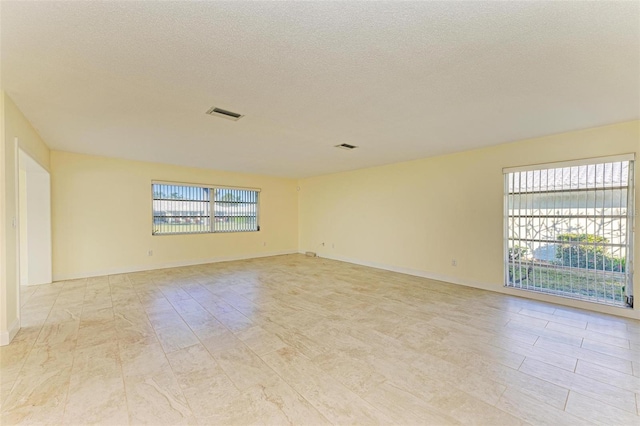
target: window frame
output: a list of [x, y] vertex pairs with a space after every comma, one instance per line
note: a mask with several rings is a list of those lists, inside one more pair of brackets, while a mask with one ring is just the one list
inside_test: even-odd
[[[221, 234], [251, 232], [260, 232], [260, 218], [261, 190], [260, 188], [219, 185], [156, 180], [152, 180], [150, 185], [151, 199], [151, 235], [154, 236], [208, 234]], [[209, 191], [209, 197], [206, 201], [209, 209], [209, 225], [207, 230], [202, 230], [187, 232], [157, 232], [155, 220], [158, 216], [154, 213], [154, 201], [156, 201], [154, 189], [154, 185], [166, 185], [180, 187], [191, 187]], [[256, 201], [248, 204], [255, 204], [255, 229], [241, 229], [219, 230], [215, 230], [215, 218], [220, 216], [216, 216], [215, 209], [216, 200], [215, 197], [218, 190], [241, 191], [247, 191], [254, 192]], [[196, 200], [185, 200], [188, 201], [198, 201]], [[206, 216], [197, 216], [200, 217], [208, 217]]]
[[[633, 308], [634, 263], [635, 213], [635, 153], [618, 155], [529, 165], [525, 166], [503, 168], [503, 210], [503, 285], [508, 288], [540, 293], [558, 297], [568, 298], [615, 307]], [[555, 169], [585, 166], [601, 165], [620, 162], [629, 162], [626, 195], [627, 199], [626, 208], [626, 232], [625, 257], [626, 261], [625, 280], [622, 302], [611, 301], [595, 296], [585, 296], [578, 293], [566, 294], [562, 291], [542, 288], [537, 289], [535, 281], [530, 287], [528, 271], [526, 279], [527, 283], [526, 288], [511, 281], [509, 265], [511, 261], [509, 247], [513, 236], [510, 232], [510, 219], [526, 217], [535, 218], [539, 216], [525, 214], [525, 216], [510, 214], [509, 204], [510, 196], [535, 193], [530, 191], [510, 192], [509, 177], [512, 173], [531, 172], [540, 172]], [[569, 187], [558, 190], [558, 194], [576, 191], [571, 181]], [[531, 258], [531, 266], [535, 267], [535, 258]], [[579, 240], [570, 243], [580, 246]], [[520, 284], [525, 279], [520, 275]], [[601, 191], [608, 190], [604, 186]], [[515, 281], [516, 271], [513, 271]], [[532, 188], [535, 189], [535, 182]], [[591, 216], [596, 217], [596, 213]], [[536, 277], [534, 272], [534, 282]]]

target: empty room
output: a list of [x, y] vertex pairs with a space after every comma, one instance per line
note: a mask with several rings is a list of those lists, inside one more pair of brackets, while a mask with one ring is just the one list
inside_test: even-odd
[[640, 126], [640, 1], [416, 2], [2, 1], [0, 14], [0, 424], [213, 425], [640, 425], [640, 308], [633, 295], [639, 293], [640, 236], [638, 229]]

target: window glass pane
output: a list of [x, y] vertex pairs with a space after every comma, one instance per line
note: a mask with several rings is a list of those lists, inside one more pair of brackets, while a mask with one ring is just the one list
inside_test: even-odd
[[180, 233], [195, 233], [208, 232], [210, 228], [210, 213], [209, 188], [161, 184], [153, 184], [153, 234]]
[[214, 198], [214, 232], [223, 232], [254, 231], [259, 230], [257, 221], [258, 197], [258, 192], [251, 190], [228, 189], [216, 188]]

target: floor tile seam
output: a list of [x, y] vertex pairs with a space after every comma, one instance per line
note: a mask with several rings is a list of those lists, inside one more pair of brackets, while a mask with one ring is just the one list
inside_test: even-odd
[[[260, 358], [263, 363], [278, 377], [285, 383], [295, 392], [320, 414], [322, 417], [326, 419], [328, 423], [334, 424], [322, 413], [321, 408], [318, 407], [306, 398], [297, 388], [294, 384], [290, 383], [283, 377], [266, 361], [259, 355], [254, 352], [251, 348], [249, 348], [256, 356]], [[327, 373], [331, 377], [338, 383], [347, 390], [351, 393], [355, 395], [364, 402], [369, 405], [377, 411], [382, 415], [385, 414], [379, 410], [372, 404], [367, 401], [358, 394], [350, 389], [341, 382], [334, 378], [331, 374]], [[295, 348], [297, 355], [301, 356], [318, 368], [321, 371], [326, 373], [327, 372], [305, 355], [300, 352]], [[277, 352], [277, 350], [269, 352], [270, 353]], [[292, 347], [288, 343], [287, 346]]]
[[[261, 360], [263, 364], [267, 366], [274, 374], [294, 392], [302, 399], [308, 403], [316, 412], [330, 424], [335, 424], [330, 421], [326, 417], [320, 410], [320, 409], [305, 397], [294, 385], [290, 383], [284, 378], [265, 360], [261, 356], [256, 353], [250, 348], [247, 348], [251, 351]], [[312, 361], [301, 353], [299, 354], [303, 356], [311, 362]], [[270, 353], [277, 352], [277, 350], [268, 352]]]
[[[466, 349], [475, 354], [482, 357], [483, 359], [488, 357], [482, 350], [478, 350], [472, 345], [464, 345], [465, 349]], [[524, 362], [527, 357], [526, 355], [519, 354], [510, 350], [498, 347], [495, 348], [519, 357], [523, 357], [523, 359], [520, 363], [518, 369]], [[491, 361], [504, 367], [512, 368], [511, 366], [504, 363], [499, 360], [495, 359]]]
[[[626, 332], [638, 334], [640, 331], [638, 330], [630, 329], [629, 326], [640, 326], [640, 320], [631, 318], [621, 317], [616, 317], [612, 319], [608, 325], [610, 327], [613, 325], [614, 330], [623, 330]], [[600, 327], [604, 326], [602, 319], [597, 319], [591, 318], [590, 320], [586, 320], [587, 322], [587, 330], [597, 331], [589, 328], [589, 324], [595, 327], [601, 326]]]
[[66, 414], [67, 408], [68, 402], [69, 404], [70, 389], [71, 379], [73, 375], [74, 368], [76, 360], [76, 355], [77, 339], [76, 337], [76, 341], [74, 343], [74, 348], [72, 352], [73, 356], [67, 385], [66, 384], [67, 389], [65, 397], [64, 407], [63, 410], [62, 421], [64, 421]]
[[529, 357], [525, 356], [524, 357], [522, 361], [519, 365], [517, 369], [515, 370], [520, 371], [520, 369], [524, 363], [527, 359]]
[[[563, 408], [559, 408], [539, 399], [536, 397], [528, 393], [516, 388], [515, 390], [520, 393], [527, 397], [535, 400], [537, 404], [541, 404], [548, 407], [552, 410], [556, 410], [567, 415], [574, 416], [575, 415], [566, 411], [566, 407], [568, 402], [569, 395], [572, 390], [564, 388], [563, 389], [567, 390], [567, 395], [564, 399]], [[507, 392], [508, 388], [499, 399], [497, 404], [499, 404]], [[518, 416], [513, 415], [521, 420], [524, 420]], [[594, 423], [588, 422], [589, 425]]]
[[[510, 416], [514, 417], [526, 424], [527, 422], [521, 417], [519, 415], [513, 414], [506, 410], [501, 407], [498, 407], [498, 405], [509, 388], [507, 387], [502, 394], [498, 400], [493, 406], [498, 410], [502, 411], [502, 412], [507, 414]], [[525, 395], [536, 400], [539, 404], [543, 404], [548, 406], [552, 409], [557, 409], [555, 410], [563, 411], [545, 402], [533, 397], [530, 395], [525, 393], [524, 395]]]
[[[497, 399], [495, 403], [488, 402], [468, 393], [465, 389], [461, 387], [454, 381], [447, 382], [448, 386], [450, 386], [472, 398], [479, 400], [490, 405], [495, 406], [504, 392], [508, 389], [509, 385], [504, 383], [498, 382], [487, 376], [471, 370], [465, 369], [466, 372], [475, 374], [480, 377], [493, 383], [504, 387], [504, 388]], [[429, 402], [407, 390], [394, 386], [395, 387], [411, 394], [420, 399], [425, 403], [429, 403]], [[450, 364], [455, 368], [455, 364], [439, 356], [431, 355], [441, 360]], [[414, 363], [407, 363], [407, 365], [413, 369], [416, 369], [422, 373], [418, 368], [414, 366]], [[385, 383], [390, 379], [375, 369], [374, 370], [375, 372], [381, 374], [385, 379]], [[341, 382], [339, 378], [334, 376], [331, 372], [326, 372], [337, 380]], [[393, 382], [388, 382], [392, 385]], [[356, 394], [358, 392], [352, 391]]]
[[[637, 358], [640, 359], [640, 349], [637, 349], [631, 348], [631, 341], [627, 341], [629, 342], [629, 347], [623, 347], [613, 344], [606, 342], [596, 340], [588, 337], [584, 337], [583, 339], [593, 344], [602, 345], [609, 347], [614, 350], [624, 350], [629, 351], [632, 355], [637, 355]], [[638, 345], [639, 343], [635, 343], [634, 341], [634, 344]], [[629, 339], [624, 339], [627, 340]]]
[[[559, 324], [568, 327], [578, 328], [580, 330], [585, 331], [591, 334], [599, 335], [615, 339], [626, 340], [630, 344], [632, 339], [629, 337], [622, 337], [611, 334], [604, 333], [600, 331], [593, 330], [588, 328], [589, 324], [587, 322], [587, 328], [583, 329], [566, 324], [558, 323]], [[598, 342], [607, 343], [597, 339], [587, 336], [582, 336], [583, 338], [588, 339], [594, 340]], [[635, 338], [637, 337], [640, 342], [640, 335], [638, 336], [632, 336]]]
[[[542, 348], [536, 347], [534, 343], [530, 345], [525, 342], [521, 342], [517, 340], [509, 338], [508, 336], [503, 336], [497, 335], [499, 337], [514, 341], [515, 343], [519, 343], [523, 345], [527, 345], [532, 348], [526, 347], [521, 349], [522, 351], [527, 352], [531, 349], [535, 349], [538, 351], [549, 352]], [[534, 353], [533, 355], [525, 355], [506, 348], [498, 345], [498, 344], [490, 342], [482, 342], [485, 344], [502, 350], [507, 351], [523, 356], [531, 356], [534, 360], [533, 356], [538, 356]], [[577, 357], [560, 353], [554, 352], [554, 355], [561, 357], [571, 358], [577, 360]]]
[[[170, 370], [170, 374], [178, 385], [178, 388], [191, 413], [195, 416], [194, 411], [190, 404], [189, 400], [185, 394], [180, 382], [177, 378], [175, 372], [164, 351], [163, 348], [163, 355]], [[130, 405], [129, 397], [126, 389], [127, 389], [123, 366], [121, 361], [120, 364], [122, 371], [123, 383], [127, 405], [127, 408], [129, 416], [129, 424], [131, 424], [131, 415], [132, 411]], [[160, 345], [161, 349], [163, 347]]]
[[118, 343], [118, 363], [120, 372], [120, 376], [122, 384], [122, 391], [124, 395], [125, 403], [127, 411], [127, 417], [130, 425], [131, 423], [131, 411], [127, 389], [124, 377], [124, 371], [120, 357], [119, 348], [119, 341]]
[[[598, 355], [605, 356], [618, 359], [616, 360], [627, 362], [632, 364], [632, 361], [599, 352], [593, 350], [588, 348], [584, 348], [570, 345], [567, 346], [573, 346], [573, 348], [581, 350], [581, 351], [578, 351], [578, 355], [576, 358], [583, 361], [602, 366], [601, 364], [598, 364], [588, 359], [584, 359], [584, 355], [580, 356], [582, 351], [587, 351], [592, 352]], [[541, 348], [552, 352], [557, 353], [562, 355], [563, 353], [559, 351], [554, 348]], [[611, 369], [615, 371], [624, 373], [619, 370]], [[568, 356], [575, 357], [572, 355], [563, 354]]]
[[[216, 367], [219, 368], [227, 379], [240, 394], [244, 394], [244, 391], [239, 388], [235, 381], [231, 379], [231, 377], [215, 358], [214, 354], [201, 342], [197, 336], [199, 343], [205, 350], [208, 353]], [[247, 346], [243, 344], [245, 343], [238, 339], [248, 350], [252, 350]], [[173, 370], [173, 367], [169, 361], [170, 368]], [[193, 344], [189, 347], [197, 345], [198, 344]], [[174, 374], [175, 376], [175, 371]]]
[[[514, 324], [515, 325], [509, 325], [509, 322], [502, 327], [508, 330], [511, 329], [518, 332], [519, 333], [529, 334], [532, 336], [536, 336], [536, 340], [537, 340], [541, 337], [546, 337], [544, 331], [542, 334], [538, 331], [532, 330], [531, 328], [527, 328], [523, 326]], [[540, 330], [546, 330], [544, 328]], [[553, 330], [548, 330], [551, 331], [555, 331]], [[574, 346], [576, 345], [572, 345], [570, 346]]]
[[[577, 375], [577, 373], [575, 373], [575, 371], [571, 371], [561, 367], [559, 367], [548, 362], [534, 358], [530, 357], [526, 357], [523, 361], [518, 369], [519, 372], [521, 370], [520, 369], [526, 360], [529, 359], [535, 362], [539, 362], [556, 369], [562, 370], [566, 373]], [[586, 377], [587, 376], [581, 375], [582, 377]], [[574, 369], [575, 370], [575, 366]]]
[[41, 334], [42, 334], [44, 327], [45, 326], [53, 308], [53, 304], [49, 309], [49, 311], [47, 314], [47, 316], [42, 323], [40, 327], [40, 329], [37, 336], [35, 337], [34, 342], [34, 347], [35, 345], [39, 339]]
[[[479, 401], [492, 407], [501, 412], [510, 416], [518, 417], [510, 413], [497, 406], [501, 398], [504, 394], [508, 388], [508, 386], [505, 386], [505, 390], [502, 391], [501, 397], [496, 400], [496, 403], [490, 403], [477, 397], [472, 395], [466, 391], [461, 389], [457, 386], [452, 386], [459, 392], [463, 394], [470, 399], [473, 400]], [[391, 386], [401, 391], [406, 392], [430, 406], [431, 406], [431, 402], [416, 394], [408, 389], [402, 388], [396, 385], [392, 382], [386, 382]], [[446, 417], [452, 417], [451, 415], [434, 407], [433, 410], [437, 413], [439, 413]]]
[[497, 407], [497, 406], [502, 399], [505, 394], [509, 388], [509, 386], [503, 384], [505, 388], [500, 394], [500, 395], [497, 399], [495, 404], [493, 405]]
[[[605, 325], [609, 326], [613, 324], [626, 326], [629, 322], [638, 321], [633, 318], [620, 316], [621, 315], [609, 314], [584, 308], [573, 308], [566, 306], [559, 305], [558, 312], [567, 312], [566, 309], [573, 309], [579, 312], [569, 312], [568, 315], [564, 315], [554, 314], [555, 316], [567, 319], [573, 319], [578, 318], [592, 324]], [[596, 306], [607, 306], [611, 307], [614, 305], [596, 304]], [[626, 309], [625, 307], [620, 309]]]
[[563, 408], [563, 411], [567, 412], [566, 411], [566, 410], [568, 403], [570, 395], [571, 395], [572, 389], [569, 389], [567, 394]]
[[562, 335], [566, 335], [568, 337], [578, 337], [564, 332], [547, 328], [548, 323], [543, 327], [536, 327], [540, 329], [538, 331], [534, 326], [529, 327], [516, 323], [512, 323], [512, 325], [508, 325], [512, 322], [512, 318], [503, 326], [506, 328], [513, 328], [513, 329], [521, 332], [530, 334], [535, 335], [539, 337], [545, 337], [544, 331], [548, 332], [557, 333]]
[[[474, 374], [487, 380], [490, 380], [498, 384], [507, 387], [505, 388], [514, 387], [508, 380], [495, 380], [495, 375], [490, 371], [479, 371], [471, 366], [465, 366], [461, 368], [470, 374]], [[510, 370], [515, 373], [519, 373], [535, 379], [542, 380], [537, 377], [531, 375], [519, 370], [520, 367], [524, 361], [524, 359], [518, 368], [514, 368], [507, 365], [500, 364], [501, 367]], [[454, 364], [447, 359], [437, 355], [432, 355], [440, 360]]]
[[[226, 331], [230, 333], [240, 341], [241, 341], [231, 329], [223, 322], [219, 320], [215, 314], [209, 311], [197, 301], [196, 301], [200, 306], [220, 324], [224, 327]], [[198, 335], [195, 330], [184, 318], [180, 313], [176, 311], [176, 312], [180, 317], [181, 319], [186, 325], [199, 342], [206, 348], [206, 347]], [[248, 318], [247, 318], [250, 322], [252, 321]], [[210, 351], [207, 349], [208, 353]]]
[[[226, 326], [226, 325], [219, 320], [214, 313], [208, 310], [206, 306], [205, 306], [199, 301], [195, 299], [192, 299], [196, 301], [196, 303], [217, 321], [230, 331]], [[176, 311], [185, 322], [186, 324], [186, 321], [183, 316], [180, 312]], [[188, 322], [187, 325], [189, 326]]]
[[[131, 424], [132, 412], [130, 406], [129, 397], [124, 377], [125, 376], [124, 369], [122, 364], [121, 349], [121, 341], [118, 335], [117, 329], [115, 326], [115, 310], [113, 319], [114, 323], [114, 327], [116, 334], [116, 344], [118, 349], [117, 356], [117, 360], [120, 372], [121, 379], [122, 383], [122, 387], [124, 395], [126, 408], [127, 408], [127, 415], [128, 423]], [[114, 302], [113, 299], [113, 292], [109, 284], [109, 293], [112, 305], [112, 311]]]
[[[640, 392], [640, 386], [636, 389], [635, 390], [631, 390], [627, 388], [620, 387], [619, 385], [616, 385], [617, 381], [605, 382], [596, 378], [579, 372], [575, 372], [574, 374], [596, 381], [605, 385], [611, 386], [616, 388], [627, 392], [636, 393]], [[629, 377], [638, 379], [640, 382], [640, 378], [633, 376], [628, 375]], [[622, 373], [620, 374], [624, 374], [626, 373]]]
[[615, 406], [608, 403], [600, 399], [593, 396], [588, 395], [584, 392], [583, 392], [579, 389], [570, 389], [570, 392], [573, 392], [587, 398], [598, 401], [599, 404], [601, 404], [605, 405], [610, 408], [627, 413], [630, 413], [635, 415], [638, 416], [638, 412], [632, 411]]
[[[222, 300], [225, 304], [229, 305], [232, 309], [250, 322], [252, 323], [251, 319], [249, 318], [244, 314], [226, 301]], [[223, 322], [218, 319], [214, 313], [210, 311], [199, 301], [195, 299], [192, 300], [194, 300], [206, 311], [213, 316], [219, 322], [226, 326]], [[214, 296], [219, 297], [215, 295], [214, 293]], [[179, 311], [178, 314], [180, 315]]]
[[[505, 336], [502, 332], [491, 330], [482, 326], [476, 326], [472, 324], [467, 323], [458, 321], [453, 318], [444, 317], [440, 317], [437, 319], [445, 319], [446, 321], [450, 321], [461, 326], [469, 328], [469, 330], [453, 330], [455, 333], [460, 334], [470, 335], [475, 338], [478, 337], [478, 334], [473, 334], [474, 331], [479, 332], [485, 336], [479, 337], [482, 339], [497, 337], [504, 337], [512, 340], [516, 340], [509, 337]], [[427, 323], [444, 331], [449, 331], [445, 327], [433, 324], [428, 319]], [[501, 326], [503, 329], [506, 325]]]
[[[567, 390], [571, 390], [573, 388], [570, 386], [568, 387], [563, 383], [564, 384], [559, 384], [543, 377], [528, 373], [529, 372], [523, 371], [521, 369], [524, 364], [524, 360], [523, 362], [517, 370], [518, 371], [523, 374], [527, 375], [536, 379], [541, 380], [555, 386], [560, 387]], [[554, 368], [560, 368], [546, 363], [543, 364], [545, 364]], [[542, 361], [535, 360], [533, 361], [544, 363]], [[564, 371], [571, 374], [576, 374], [566, 371], [565, 369]], [[571, 381], [571, 385], [573, 384], [573, 381]]]
[[[630, 378], [636, 379], [640, 380], [640, 378], [639, 377], [635, 375], [635, 370], [634, 363], [631, 361], [626, 361], [630, 363], [631, 367], [631, 373], [626, 373], [626, 372], [610, 368], [604, 365], [596, 363], [592, 361], [579, 358], [578, 357], [578, 361], [582, 361], [583, 364], [590, 364], [599, 368], [603, 368], [609, 370], [614, 373], [621, 374]], [[577, 365], [576, 368], [577, 370]]]
[[[458, 420], [454, 418], [449, 414], [441, 410], [437, 407], [432, 406], [430, 402], [419, 396], [405, 389], [400, 388], [393, 383], [386, 380], [381, 384], [385, 383], [389, 386], [391, 386], [403, 392], [409, 393], [410, 395], [426, 404], [428, 408], [430, 413], [439, 416], [446, 418], [450, 418], [455, 421], [458, 422]], [[375, 406], [374, 402], [369, 402], [365, 396], [360, 397], [371, 406]], [[455, 423], [460, 424], [462, 423]]]
[[[152, 323], [154, 322], [150, 322], [152, 327], [157, 331], [165, 330], [171, 328], [179, 327], [180, 326], [174, 323], [166, 325], [161, 325], [157, 326]], [[180, 321], [186, 326], [190, 328], [188, 324], [180, 314], [176, 311], [176, 312], [180, 317]]]
[[[569, 387], [555, 383], [542, 377], [533, 375], [523, 371], [517, 370], [524, 374], [526, 374], [535, 378], [567, 390], [570, 392], [572, 391], [584, 396], [588, 397], [592, 399], [595, 399], [602, 403], [612, 407], [617, 408], [624, 411], [628, 411], [627, 410], [617, 407], [612, 406], [612, 405], [605, 402], [598, 398], [594, 398], [594, 396], [590, 396], [586, 395], [574, 386], [573, 380], [571, 380]], [[633, 393], [635, 392], [619, 388], [617, 389], [621, 390], [625, 392]], [[610, 386], [616, 387], [610, 383], [599, 382]], [[596, 380], [595, 379], [581, 375], [581, 377], [585, 377], [592, 380]], [[598, 395], [597, 393], [593, 395]]]
[[[153, 330], [157, 340], [160, 341], [157, 334], [156, 328], [150, 318], [149, 313], [144, 307], [141, 300], [139, 295], [136, 294], [137, 297], [139, 302], [143, 307], [141, 311], [143, 312], [149, 325], [150, 324]], [[127, 321], [131, 322], [128, 320], [127, 320]]]
[[5, 397], [1, 400], [0, 401], [0, 413], [4, 413], [6, 411], [5, 408], [5, 402], [13, 392], [14, 389], [18, 381], [17, 377], [13, 382], [10, 390], [6, 393]]
[[[565, 406], [564, 411], [568, 414], [574, 416], [579, 419], [584, 421], [588, 424], [598, 425], [601, 423], [594, 423], [591, 418], [586, 418], [580, 415], [582, 413], [578, 414], [575, 414], [571, 412], [568, 412], [566, 409], [568, 405], [569, 398], [572, 391], [571, 390], [567, 396], [567, 399], [565, 403]], [[573, 392], [581, 395], [583, 395], [578, 392], [574, 391]], [[615, 408], [617, 407], [612, 407]]]
[[[548, 328], [549, 325], [553, 323], [554, 324], [560, 325], [566, 327], [570, 327], [578, 329], [576, 330], [589, 331], [594, 331], [592, 330], [588, 330], [587, 328], [588, 324], [585, 320], [585, 325], [583, 328], [553, 320], [554, 319], [545, 319], [528, 315], [526, 314], [520, 314], [524, 316], [529, 316], [533, 318], [545, 320], [548, 321], [544, 328]], [[557, 317], [560, 318], [564, 318], [562, 317]]]
[[[21, 360], [20, 368], [18, 369], [18, 373], [16, 374], [16, 378], [14, 381], [14, 386], [16, 381], [17, 383], [17, 378], [21, 376], [25, 365], [28, 358], [31, 354], [33, 350], [36, 346], [36, 342], [40, 334], [41, 330], [40, 330], [37, 337], [33, 339], [33, 342], [29, 344], [27, 354]], [[40, 328], [44, 327], [44, 325]]]
[[[584, 342], [584, 338], [583, 340], [583, 344], [579, 347], [582, 349], [588, 350], [594, 352], [621, 360], [629, 362], [635, 361], [637, 359], [626, 359], [619, 356], [608, 353], [603, 352], [597, 348], [591, 348], [583, 347]], [[618, 347], [612, 346], [614, 349], [625, 350], [624, 348], [620, 348]], [[634, 354], [633, 350], [628, 349], [632, 356]]]
[[[179, 348], [173, 351], [169, 352], [166, 351], [158, 333], [161, 330], [167, 329], [173, 327], [169, 325], [164, 327], [157, 327], [152, 323], [148, 317], [148, 314], [145, 312], [146, 315], [152, 328], [157, 341], [158, 342], [166, 357], [167, 353], [171, 353], [185, 348]], [[190, 326], [184, 321], [182, 317], [178, 314], [179, 315], [182, 322], [188, 327]], [[198, 337], [192, 332], [198, 341], [199, 341]], [[195, 344], [193, 345], [189, 345], [186, 347], [194, 346]]]
[[[619, 338], [622, 340], [626, 340], [627, 342], [627, 347], [624, 347], [616, 344], [610, 343], [606, 341], [594, 339], [590, 337], [586, 336], [582, 336], [584, 344], [584, 339], [592, 341], [600, 344], [604, 344], [613, 347], [611, 348], [615, 348], [623, 350], [627, 350], [631, 352], [636, 352], [631, 347], [631, 342], [629, 339], [625, 339]], [[640, 351], [637, 351], [639, 355], [640, 357]]]

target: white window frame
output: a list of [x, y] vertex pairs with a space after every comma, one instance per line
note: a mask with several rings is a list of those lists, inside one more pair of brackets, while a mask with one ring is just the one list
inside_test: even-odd
[[[219, 233], [256, 232], [260, 232], [260, 197], [261, 189], [257, 188], [241, 187], [235, 187], [219, 185], [163, 181], [153, 180], [151, 183], [151, 231], [153, 236]], [[173, 216], [169, 215], [161, 216], [156, 214], [154, 203], [158, 201], [174, 202], [178, 203], [183, 200], [178, 199], [157, 199], [154, 190], [156, 185], [171, 186], [181, 188], [191, 188], [208, 192], [208, 197], [204, 197], [199, 200], [184, 200], [187, 203], [195, 201], [207, 203], [207, 208], [209, 215], [192, 215], [195, 217], [201, 218], [205, 217], [208, 218], [208, 226], [204, 226], [199, 229], [192, 231], [186, 231], [176, 228], [172, 231], [158, 231], [159, 228], [156, 219], [162, 217], [169, 218]], [[255, 227], [248, 229], [244, 227], [231, 225], [226, 227], [220, 226], [216, 226], [217, 219], [220, 218], [228, 219], [232, 217], [255, 217]], [[255, 202], [244, 201], [220, 200], [216, 199], [216, 195], [222, 192], [241, 199], [243, 194], [247, 192], [254, 193]], [[238, 204], [238, 206], [222, 214], [217, 213], [217, 204], [228, 205]], [[255, 214], [246, 215], [242, 215], [242, 205], [251, 205], [255, 205]]]
[[[635, 154], [620, 155], [524, 166], [504, 168], [504, 245], [503, 249], [504, 257], [504, 286], [514, 288], [583, 300], [608, 305], [633, 307], [633, 262], [635, 213], [634, 192], [634, 180]], [[625, 220], [625, 233], [624, 245], [618, 244], [626, 262], [624, 272], [609, 271], [603, 267], [601, 277], [603, 286], [607, 285], [606, 279], [615, 274], [624, 274], [622, 299], [614, 297], [612, 301], [606, 298], [606, 287], [603, 287], [605, 294], [603, 298], [598, 297], [600, 288], [596, 288], [600, 283], [594, 277], [594, 290], [590, 292], [589, 283], [590, 277], [586, 277], [588, 295], [572, 288], [568, 294], [564, 289], [567, 284], [563, 284], [563, 290], [545, 288], [542, 283], [553, 274], [549, 272], [552, 267], [546, 268], [544, 264], [537, 265], [537, 257], [526, 258], [517, 254], [518, 246], [525, 248], [525, 254], [528, 250], [529, 246], [513, 245], [517, 241], [526, 241], [526, 244], [532, 244], [527, 224], [525, 234], [525, 238], [521, 238], [522, 218], [531, 219], [530, 223], [538, 223], [538, 229], [531, 225], [538, 232], [543, 230], [549, 231], [548, 222], [543, 226], [543, 218], [553, 217], [556, 221], [557, 210], [567, 210], [566, 205], [557, 207], [554, 200], [553, 208], [556, 212], [549, 213], [549, 206], [542, 207], [543, 201], [537, 201], [541, 204], [536, 208], [533, 201], [525, 205], [524, 209], [520, 206], [516, 209], [515, 196], [534, 199], [535, 189], [535, 183], [525, 183], [525, 191], [510, 191], [509, 179], [513, 178], [516, 183], [515, 175], [521, 179], [525, 176], [533, 176], [538, 173], [539, 189], [543, 186], [541, 182], [543, 174], [549, 176], [552, 169], [570, 168], [574, 171], [576, 166], [591, 166], [603, 164], [629, 162], [626, 190], [626, 216], [618, 216], [620, 221]], [[596, 215], [597, 209], [593, 208], [593, 214], [589, 215], [588, 198], [585, 199], [583, 214], [576, 214], [563, 212], [558, 217], [562, 220], [567, 219], [569, 225], [565, 225], [570, 229], [572, 220], [578, 220], [586, 216], [584, 230], [589, 228], [589, 220], [608, 217], [605, 213], [606, 207], [603, 200], [601, 215]], [[545, 190], [537, 192], [550, 194], [552, 198], [570, 196], [566, 194], [577, 192], [579, 187], [573, 187], [573, 179], [569, 176], [569, 186], [567, 187], [563, 176], [562, 189], [556, 188], [554, 183], [554, 190], [549, 189], [547, 180]], [[575, 272], [577, 278], [579, 273], [588, 275], [592, 271], [598, 272], [586, 266], [554, 266], [561, 272], [556, 272], [556, 279], [563, 274]], [[595, 247], [599, 244], [603, 246], [612, 245], [605, 242], [588, 243], [581, 239], [572, 240], [564, 243], [576, 248], [576, 253], [580, 253], [579, 247], [584, 247], [591, 243]], [[587, 186], [581, 190], [593, 192], [593, 203], [599, 194], [605, 199], [605, 191], [616, 189], [604, 186], [600, 188]], [[555, 251], [562, 241], [554, 237], [553, 246]], [[513, 196], [513, 213], [509, 209], [509, 196]], [[622, 195], [619, 195], [620, 204], [618, 208], [622, 208]], [[510, 254], [510, 241], [515, 250]], [[536, 286], [536, 272], [538, 272], [538, 282]], [[590, 233], [585, 230], [583, 236]], [[584, 280], [579, 283], [584, 286]], [[521, 181], [518, 187], [522, 188]], [[520, 213], [514, 214], [517, 209]], [[544, 209], [546, 214], [541, 214]], [[578, 183], [582, 178], [578, 177]], [[609, 195], [613, 198], [613, 192]], [[578, 208], [582, 207], [578, 202]], [[588, 175], [585, 180], [589, 179]]]

